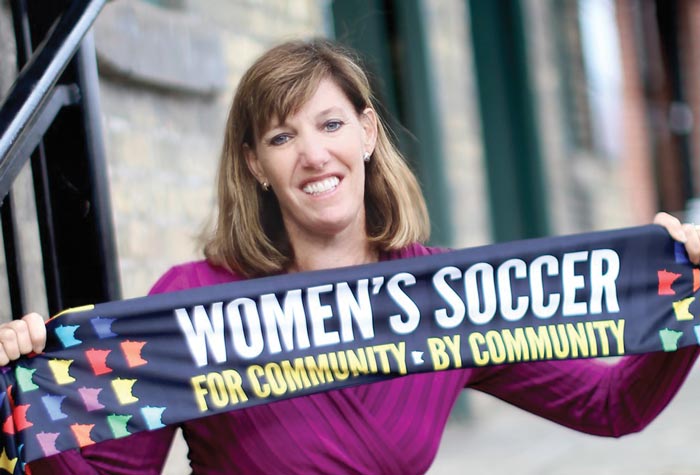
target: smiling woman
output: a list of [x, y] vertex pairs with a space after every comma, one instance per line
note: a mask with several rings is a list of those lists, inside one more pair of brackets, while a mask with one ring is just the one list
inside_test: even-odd
[[246, 276], [257, 276], [283, 272], [342, 266], [377, 261], [379, 253], [400, 249], [411, 243], [427, 239], [429, 232], [426, 205], [415, 177], [389, 138], [382, 119], [377, 115], [367, 77], [352, 53], [329, 41], [317, 40], [309, 43], [290, 42], [268, 51], [246, 73], [239, 84], [228, 119], [219, 175], [219, 211], [216, 227], [205, 248], [208, 259], [218, 265]]
[[[284, 43], [261, 56], [243, 76], [229, 113], [219, 171], [217, 219], [203, 249], [207, 259], [173, 267], [153, 287], [154, 294], [272, 275], [429, 255], [444, 251], [422, 245], [428, 234], [426, 207], [415, 177], [391, 142], [373, 103], [367, 77], [351, 53], [324, 39]], [[416, 474], [425, 473], [432, 463], [451, 410], [463, 388], [472, 387], [571, 428], [598, 435], [616, 436], [641, 430], [669, 403], [698, 356], [698, 347], [622, 358], [616, 365], [601, 365], [585, 360], [536, 362], [524, 349], [539, 346], [548, 334], [554, 351], [563, 350], [562, 331], [576, 339], [573, 326], [540, 330], [535, 334], [488, 333], [473, 342], [480, 357], [500, 361], [512, 353], [526, 363], [422, 373], [250, 407], [182, 423], [193, 474]], [[548, 258], [529, 265], [512, 259], [494, 269], [480, 264], [462, 271], [450, 267], [435, 284], [450, 310], [440, 313], [442, 326], [459, 325], [465, 317], [478, 322], [494, 318], [497, 297], [510, 302], [503, 318], [517, 320], [523, 307], [534, 305], [545, 313], [560, 300], [572, 316], [588, 303], [577, 300], [577, 290], [586, 284], [576, 265], [591, 262], [592, 271], [601, 281], [589, 306], [615, 312], [616, 256], [576, 252], [562, 259], [561, 266]], [[297, 316], [302, 296], [295, 294], [283, 301], [272, 295], [258, 303], [246, 297], [189, 314], [180, 312], [179, 323], [188, 335], [187, 346], [172, 351], [190, 352], [199, 365], [209, 357], [223, 361], [228, 355], [223, 332], [229, 333], [240, 357], [251, 357], [265, 344], [281, 345], [272, 335], [281, 320], [287, 325]], [[170, 426], [65, 452], [30, 465], [34, 475], [69, 473], [137, 475], [161, 473], [176, 427]], [[288, 360], [250, 367], [260, 394], [301, 388], [331, 377], [341, 379], [352, 371], [384, 371], [390, 354], [398, 367], [407, 360], [404, 346], [378, 345], [370, 350], [328, 352], [327, 361]], [[321, 298], [332, 285], [314, 287], [304, 301], [317, 315], [311, 319], [310, 337], [324, 344], [372, 332], [372, 315], [361, 302], [369, 299], [369, 282], [365, 282], [356, 300], [338, 306], [338, 324], [332, 323], [330, 305]], [[47, 337], [41, 317], [34, 314], [0, 328], [0, 363], [43, 348]], [[235, 405], [241, 398], [239, 373], [222, 371], [192, 381], [199, 407]], [[684, 243], [691, 261], [700, 263], [700, 231], [663, 213], [656, 220]], [[510, 283], [525, 277], [563, 282], [544, 295], [514, 295]], [[410, 276], [399, 273], [390, 293], [409, 318], [392, 323], [405, 331], [413, 321], [402, 288]], [[218, 339], [218, 346], [201, 348], [207, 338]], [[452, 283], [464, 289], [464, 297], [455, 293]], [[622, 327], [592, 329], [622, 332]]]

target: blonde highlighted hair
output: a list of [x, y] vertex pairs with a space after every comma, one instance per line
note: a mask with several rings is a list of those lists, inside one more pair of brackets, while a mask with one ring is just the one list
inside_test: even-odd
[[[368, 107], [376, 109], [367, 77], [353, 53], [323, 38], [307, 41], [291, 41], [275, 47], [265, 53], [249, 68], [240, 81], [229, 112], [218, 174], [218, 204], [213, 228], [204, 236], [204, 254], [211, 263], [249, 277], [255, 277], [285, 272], [293, 262], [294, 257], [283, 223], [279, 205], [273, 191], [264, 191], [249, 170], [244, 155], [245, 147], [253, 148], [274, 118], [282, 122], [301, 108], [312, 97], [322, 79], [332, 79], [345, 94], [359, 115]], [[416, 178], [392, 143], [382, 120], [378, 117], [377, 145], [366, 168], [364, 199], [368, 240], [378, 251], [397, 250], [412, 243], [425, 241], [429, 234], [429, 223], [425, 202]]]

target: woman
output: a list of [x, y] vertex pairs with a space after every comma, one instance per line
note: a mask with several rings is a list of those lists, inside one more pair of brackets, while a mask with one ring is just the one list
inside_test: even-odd
[[[367, 78], [349, 54], [327, 41], [287, 42], [263, 55], [243, 76], [230, 111], [219, 173], [218, 221], [204, 249], [207, 260], [174, 267], [155, 284], [153, 294], [273, 274], [304, 271], [389, 260], [439, 252], [420, 244], [428, 235], [427, 213], [415, 179], [391, 143], [373, 105]], [[185, 423], [182, 427], [187, 441], [193, 473], [283, 474], [336, 473], [399, 474], [425, 473], [434, 458], [450, 410], [462, 388], [473, 387], [572, 428], [600, 435], [617, 436], [642, 429], [667, 404], [696, 360], [696, 349], [624, 358], [616, 367], [588, 361], [548, 362], [419, 374], [377, 383], [286, 400]], [[159, 474], [176, 428], [169, 427], [68, 452], [31, 464], [34, 475], [49, 473]], [[45, 334], [42, 318], [34, 313], [0, 328], [0, 364], [44, 347]], [[663, 213], [656, 218], [676, 239], [684, 241], [692, 261], [700, 263], [700, 237], [695, 227], [683, 224]]]

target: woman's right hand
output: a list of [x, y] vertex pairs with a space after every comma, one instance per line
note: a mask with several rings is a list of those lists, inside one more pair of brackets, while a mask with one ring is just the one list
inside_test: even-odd
[[0, 325], [0, 366], [6, 365], [10, 362], [32, 352], [39, 353], [43, 351], [46, 343], [46, 329], [43, 317], [36, 313], [31, 313], [18, 320], [14, 320]]
[[653, 222], [664, 227], [669, 233], [673, 239], [684, 244], [687, 253], [690, 261], [696, 265], [700, 265], [700, 226], [690, 223], [683, 223], [675, 217], [665, 212], [659, 212], [654, 218]]

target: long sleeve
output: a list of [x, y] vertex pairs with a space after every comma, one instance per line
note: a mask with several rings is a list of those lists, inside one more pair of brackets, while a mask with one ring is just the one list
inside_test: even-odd
[[626, 357], [613, 364], [592, 360], [555, 361], [509, 365], [483, 369], [475, 372], [468, 386], [493, 395], [526, 410], [573, 429], [596, 435], [617, 437], [642, 430], [666, 407], [681, 386], [698, 356], [698, 347], [692, 347], [671, 353], [655, 353]]
[[142, 432], [123, 439], [118, 439], [102, 442], [79, 450], [68, 451], [55, 456], [39, 460], [30, 464], [32, 475], [60, 475], [64, 474], [87, 475], [157, 475], [161, 473], [176, 427], [167, 427], [156, 431]]

